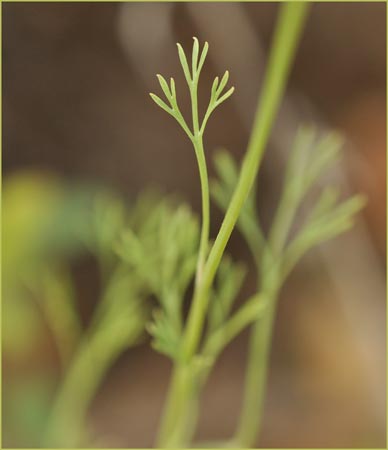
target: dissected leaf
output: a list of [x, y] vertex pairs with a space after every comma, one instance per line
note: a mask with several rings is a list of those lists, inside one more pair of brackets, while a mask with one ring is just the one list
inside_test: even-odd
[[147, 285], [158, 301], [160, 306], [160, 312], [154, 316], [154, 320], [149, 328], [154, 338], [154, 347], [167, 354], [172, 355], [172, 349], [176, 347], [176, 341], [180, 339], [180, 334], [183, 326], [182, 309], [182, 302], [189, 283], [192, 279], [195, 272], [198, 248], [199, 234], [199, 229], [197, 220], [186, 204], [177, 205], [173, 200], [163, 199], [153, 205], [153, 208], [148, 210], [148, 216], [144, 214], [142, 225], [136, 224], [136, 230], [127, 229], [116, 246], [118, 254], [122, 259], [136, 275], [138, 279], [143, 281]]

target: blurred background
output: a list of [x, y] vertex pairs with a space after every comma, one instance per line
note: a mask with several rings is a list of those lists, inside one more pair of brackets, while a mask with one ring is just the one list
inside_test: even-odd
[[[87, 3], [18, 3], [2, 5], [3, 47], [3, 370], [2, 440], [3, 447], [36, 447], [62, 374], [62, 364], [77, 345], [65, 344], [60, 353], [55, 344], [55, 330], [49, 329], [50, 314], [61, 317], [56, 306], [48, 307], [41, 297], [71, 297], [79, 318], [66, 317], [75, 343], [88, 325], [99, 296], [100, 276], [87, 229], [82, 240], [68, 232], [90, 220], [88, 192], [115, 192], [129, 206], [139, 192], [152, 185], [168, 193], [177, 193], [200, 212], [199, 179], [193, 150], [172, 119], [153, 104], [147, 92], [159, 92], [155, 73], [176, 78], [178, 93], [185, 90], [174, 42], [191, 47], [192, 35], [211, 44], [199, 98], [205, 106], [212, 78], [228, 69], [236, 92], [210, 120], [205, 141], [212, 175], [211, 155], [217, 147], [225, 147], [240, 161], [246, 147], [279, 5], [271, 3]], [[260, 211], [264, 227], [269, 224], [280, 192], [283, 169], [297, 125], [308, 121], [323, 129], [337, 128], [347, 136], [342, 162], [328, 178], [341, 184], [345, 192], [364, 192], [369, 201], [352, 231], [324, 245], [304, 258], [283, 289], [276, 323], [262, 435], [258, 447], [378, 448], [386, 446], [386, 306], [385, 301], [386, 211], [386, 5], [382, 3], [314, 3], [266, 154], [259, 184]], [[93, 398], [87, 415], [94, 447], [151, 447], [167, 387], [170, 365], [168, 359], [150, 349], [148, 338], [140, 332], [133, 345], [116, 356]], [[222, 355], [204, 391], [197, 439], [228, 438], [233, 432], [240, 408], [248, 332], [243, 333]], [[231, 255], [250, 264], [249, 253], [237, 232], [233, 234], [229, 248]], [[212, 211], [212, 235], [216, 233], [223, 215], [215, 206]], [[189, 112], [188, 98], [181, 96], [183, 113]]]

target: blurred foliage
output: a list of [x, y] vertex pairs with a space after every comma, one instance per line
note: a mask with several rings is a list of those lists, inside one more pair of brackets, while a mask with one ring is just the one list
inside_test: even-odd
[[[3, 202], [3, 346], [5, 358], [21, 363], [34, 355], [47, 338], [49, 330], [54, 341], [61, 365], [62, 376], [52, 399], [55, 376], [46, 370], [47, 383], [36, 384], [31, 377], [31, 384], [15, 379], [6, 399], [10, 419], [24, 428], [25, 439], [38, 445], [51, 446], [75, 446], [87, 443], [93, 436], [87, 432], [85, 419], [89, 405], [104, 377], [116, 358], [127, 348], [136, 344], [146, 328], [152, 336], [154, 348], [179, 363], [182, 354], [181, 345], [186, 323], [184, 301], [194, 281], [198, 257], [199, 231], [198, 220], [188, 205], [172, 196], [165, 196], [151, 191], [141, 194], [129, 208], [117, 194], [105, 188], [84, 184], [68, 186], [52, 176], [34, 173], [24, 173], [9, 177], [4, 181]], [[319, 137], [312, 128], [306, 127], [299, 130], [286, 170], [283, 191], [267, 237], [260, 228], [254, 189], [245, 204], [237, 224], [251, 249], [259, 277], [257, 292], [236, 310], [233, 306], [246, 276], [246, 267], [224, 254], [211, 291], [207, 327], [200, 350], [191, 363], [191, 375], [198, 389], [206, 379], [218, 355], [232, 339], [248, 325], [265, 317], [268, 303], [275, 296], [287, 275], [304, 253], [312, 247], [348, 229], [364, 201], [360, 195], [341, 202], [338, 190], [332, 186], [321, 188], [315, 204], [296, 231], [291, 228], [303, 201], [316, 184], [318, 179], [338, 157], [341, 141], [335, 133]], [[81, 325], [77, 292], [71, 270], [74, 258], [86, 252], [93, 255], [98, 265], [101, 285], [100, 294], [86, 331]], [[221, 208], [226, 209], [238, 178], [238, 167], [226, 151], [217, 154], [215, 161], [218, 178], [211, 183], [212, 196]]]
[[[256, 206], [256, 187], [254, 186], [241, 212], [237, 225], [251, 251], [263, 284], [266, 274], [274, 273], [272, 267], [277, 266], [280, 272], [280, 281], [287, 275], [303, 255], [313, 247], [344, 232], [353, 226], [356, 214], [364, 205], [366, 201], [364, 195], [355, 195], [345, 200], [340, 200], [340, 191], [336, 185], [322, 185], [322, 178], [338, 159], [343, 142], [337, 133], [331, 132], [321, 135], [311, 126], [301, 126], [296, 135], [287, 165], [280, 199], [268, 235], [264, 236]], [[238, 179], [238, 171], [237, 164], [225, 150], [220, 150], [215, 157], [215, 165], [218, 177], [211, 182], [211, 194], [216, 204], [224, 211], [227, 207]], [[303, 204], [307, 197], [311, 197], [312, 193], [316, 196], [315, 204], [295, 231], [295, 220], [298, 214], [303, 214]]]
[[215, 286], [213, 290], [212, 300], [209, 311], [208, 324], [208, 331], [211, 332], [215, 330], [223, 324], [230, 314], [231, 310], [244, 281], [247, 270], [245, 266], [241, 263], [235, 263], [231, 258], [226, 255], [221, 262], [215, 282]]
[[127, 266], [136, 273], [138, 279], [143, 281], [158, 301], [160, 307], [154, 311], [153, 320], [148, 329], [154, 338], [153, 344], [156, 349], [174, 358], [178, 357], [183, 324], [183, 301], [186, 290], [194, 275], [197, 259], [197, 248], [199, 233], [198, 221], [186, 204], [178, 205], [168, 199], [161, 200], [156, 203], [148, 196], [139, 198], [139, 203], [150, 212], [147, 217], [136, 216], [133, 222], [133, 228], [126, 228], [116, 249]]
[[64, 191], [59, 181], [50, 176], [34, 173], [21, 173], [6, 178], [3, 185], [3, 214], [2, 218], [3, 240], [3, 349], [11, 351], [13, 355], [17, 353], [21, 355], [35, 345], [42, 330], [41, 320], [39, 311], [31, 300], [26, 288], [26, 281], [44, 261], [52, 259], [54, 243], [63, 243], [61, 237], [55, 235], [58, 230], [55, 223], [65, 196]]
[[[120, 263], [113, 249], [113, 245], [122, 230], [129, 213], [120, 197], [107, 189], [87, 184], [66, 185], [55, 177], [46, 173], [25, 172], [6, 177], [4, 181], [3, 198], [3, 358], [16, 363], [14, 370], [28, 363], [52, 335], [59, 356], [63, 375], [52, 405], [52, 389], [56, 377], [49, 367], [49, 362], [38, 361], [46, 367], [32, 368], [28, 379], [47, 378], [52, 382], [35, 385], [33, 390], [22, 377], [15, 377], [10, 384], [12, 388], [6, 397], [6, 409], [20, 427], [25, 426], [27, 443], [41, 444], [43, 425], [38, 426], [27, 417], [45, 417], [45, 424], [58, 421], [51, 417], [56, 410], [61, 410], [61, 401], [66, 395], [65, 410], [58, 417], [73, 415], [75, 405], [80, 407], [76, 414], [82, 427], [83, 415], [101, 380], [116, 357], [127, 347], [135, 344], [143, 332], [148, 308], [144, 300], [144, 290]], [[96, 258], [101, 274], [102, 292], [89, 327], [86, 331], [82, 330], [79, 313], [78, 297], [71, 271], [72, 264], [76, 255], [83, 255], [87, 251]], [[74, 387], [75, 382], [84, 386], [83, 403], [71, 402], [80, 392]], [[97, 350], [101, 363], [98, 372], [91, 357]]]
[[[325, 186], [317, 188], [324, 174], [337, 161], [342, 144], [342, 140], [338, 134], [330, 132], [320, 136], [312, 126], [301, 126], [298, 130], [287, 162], [280, 199], [267, 235], [263, 234], [256, 206], [256, 192], [255, 185], [243, 207], [237, 223], [237, 226], [248, 244], [256, 266], [257, 278], [257, 292], [251, 301], [246, 302], [247, 314], [256, 315], [255, 319], [247, 319], [248, 323], [254, 322], [249, 348], [242, 412], [235, 435], [232, 440], [233, 445], [244, 447], [252, 446], [257, 438], [260, 427], [267, 373], [268, 353], [278, 298], [286, 278], [297, 263], [311, 248], [350, 229], [354, 223], [356, 215], [366, 202], [362, 195], [356, 195], [346, 200], [339, 200], [339, 189], [335, 186]], [[211, 190], [213, 198], [220, 208], [226, 210], [231, 200], [238, 178], [238, 170], [235, 162], [227, 152], [223, 151], [216, 156], [215, 164], [219, 179], [212, 181]], [[318, 196], [315, 204], [295, 228], [296, 218], [302, 211], [306, 198], [314, 194]], [[252, 302], [258, 306], [256, 310], [249, 307]]]
[[[185, 321], [184, 300], [193, 281], [198, 255], [199, 229], [198, 220], [188, 205], [174, 197], [147, 190], [128, 208], [117, 194], [105, 188], [86, 184], [65, 184], [53, 176], [43, 173], [25, 172], [5, 178], [3, 196], [4, 267], [3, 276], [3, 347], [5, 357], [22, 365], [34, 356], [51, 335], [58, 354], [62, 374], [58, 384], [57, 375], [49, 368], [50, 361], [39, 361], [44, 367], [32, 370], [29, 384], [23, 377], [15, 378], [7, 395], [6, 407], [10, 417], [8, 429], [13, 430], [17, 424], [24, 428], [21, 439], [41, 445], [54, 446], [87, 444], [91, 437], [84, 421], [88, 407], [102, 379], [120, 353], [138, 342], [147, 322], [155, 349], [177, 360]], [[213, 292], [214, 301], [209, 321], [209, 335], [219, 329], [227, 319], [245, 275], [244, 267], [225, 256]], [[72, 273], [73, 261], [86, 252], [94, 256], [99, 269], [101, 292], [86, 330], [80, 322], [79, 297]], [[36, 384], [34, 380], [46, 379], [50, 382]], [[151, 308], [150, 298], [156, 300], [156, 306]], [[217, 341], [219, 349], [222, 340], [218, 333]]]

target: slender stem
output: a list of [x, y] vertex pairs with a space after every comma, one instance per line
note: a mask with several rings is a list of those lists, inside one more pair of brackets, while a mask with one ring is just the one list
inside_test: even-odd
[[275, 316], [278, 293], [284, 280], [281, 271], [283, 266], [280, 261], [283, 248], [298, 206], [298, 199], [290, 195], [286, 185], [278, 208], [276, 213], [269, 238], [269, 246], [265, 248], [258, 269], [261, 273], [262, 289], [268, 293], [269, 306], [253, 326], [249, 347], [247, 367], [244, 389], [243, 405], [236, 433], [232, 440], [238, 443], [242, 447], [254, 447], [261, 430], [263, 409], [267, 382], [268, 366], [273, 328], [273, 324]]
[[242, 448], [255, 447], [255, 442], [260, 430], [266, 386], [270, 348], [276, 305], [275, 299], [271, 298], [270, 306], [266, 310], [264, 314], [253, 326], [248, 355], [248, 362], [245, 379], [243, 403], [243, 409], [239, 419], [239, 423], [236, 434], [233, 441], [238, 442], [238, 446]]
[[[166, 403], [156, 441], [158, 447], [169, 447], [182, 446], [190, 441], [196, 422], [196, 413], [198, 400], [197, 392], [195, 388], [197, 381], [195, 376], [189, 368], [189, 364], [184, 364], [178, 363], [174, 366]], [[189, 85], [190, 91], [192, 110], [193, 132], [191, 140], [193, 144], [196, 156], [200, 176], [202, 211], [202, 220], [200, 242], [197, 264], [195, 284], [195, 291], [200, 286], [208, 247], [210, 223], [210, 197], [207, 167], [203, 144], [203, 132], [200, 131], [199, 124], [197, 90], [197, 80], [193, 80]]]
[[[238, 183], [218, 234], [205, 265], [200, 281], [196, 286], [185, 332], [182, 343], [182, 360], [188, 367], [196, 352], [201, 338], [209, 300], [209, 291], [228, 241], [251, 189], [259, 169], [264, 151], [285, 87], [290, 67], [301, 32], [308, 7], [306, 3], [292, 2], [282, 5], [268, 67], [263, 86], [262, 95], [255, 115], [253, 128], [246, 155], [243, 161]], [[186, 405], [187, 395], [192, 392], [189, 388], [182, 389], [179, 374], [180, 366], [175, 366], [173, 373], [161, 430], [157, 444], [162, 447], [171, 446], [178, 446], [183, 447], [187, 442], [187, 438], [184, 434], [184, 423], [181, 405]], [[179, 436], [180, 440], [174, 437]]]
[[291, 63], [302, 30], [302, 26], [308, 9], [308, 4], [296, 2], [283, 3], [276, 29], [273, 48], [271, 52], [268, 69], [263, 86], [263, 92], [255, 115], [253, 128], [246, 155], [243, 161], [238, 183], [218, 234], [205, 265], [202, 282], [195, 292], [183, 344], [185, 358], [189, 359], [196, 351], [201, 335], [208, 305], [208, 294], [219, 264], [228, 241], [238, 219], [241, 210], [257, 175], [267, 141], [283, 94]]
[[209, 237], [210, 219], [210, 207], [208, 175], [206, 161], [204, 154], [202, 135], [193, 140], [197, 159], [200, 177], [202, 202], [202, 222], [200, 242], [196, 274], [196, 288], [200, 283], [202, 278], [204, 266], [207, 254]]
[[193, 136], [192, 140], [197, 160], [200, 177], [202, 204], [202, 221], [200, 243], [196, 274], [196, 286], [198, 286], [202, 277], [204, 265], [206, 260], [209, 237], [210, 217], [210, 206], [208, 177], [206, 161], [203, 144], [203, 133], [200, 132], [199, 122], [198, 101], [198, 81], [199, 73], [194, 75], [194, 67], [193, 70], [193, 80], [189, 85], [192, 110]]
[[282, 252], [294, 217], [298, 207], [298, 200], [288, 188], [286, 184], [273, 222], [268, 240], [269, 244], [264, 250], [258, 269], [264, 292], [269, 292], [268, 299], [270, 305], [253, 326], [249, 346], [247, 367], [244, 387], [243, 404], [236, 433], [232, 440], [238, 442], [239, 446], [246, 448], [255, 447], [257, 439], [260, 434], [267, 381], [269, 358], [278, 293], [284, 280], [281, 274], [282, 265], [280, 261], [282, 257]]

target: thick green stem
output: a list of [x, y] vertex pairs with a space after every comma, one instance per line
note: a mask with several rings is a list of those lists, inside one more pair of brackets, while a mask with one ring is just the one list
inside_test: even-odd
[[199, 379], [191, 366], [177, 363], [174, 367], [167, 397], [167, 401], [162, 416], [162, 420], [156, 441], [156, 447], [161, 448], [171, 447], [170, 448], [186, 447], [192, 438], [197, 420], [199, 385]]
[[48, 422], [43, 440], [46, 447], [76, 447], [85, 436], [85, 419], [88, 408], [107, 370], [124, 348], [138, 336], [143, 326], [143, 322], [136, 317], [136, 311], [132, 311], [133, 322], [125, 314], [117, 319], [114, 327], [105, 328], [103, 324], [99, 323], [97, 313], [88, 333], [83, 339], [66, 372], [65, 377], [59, 388]]

